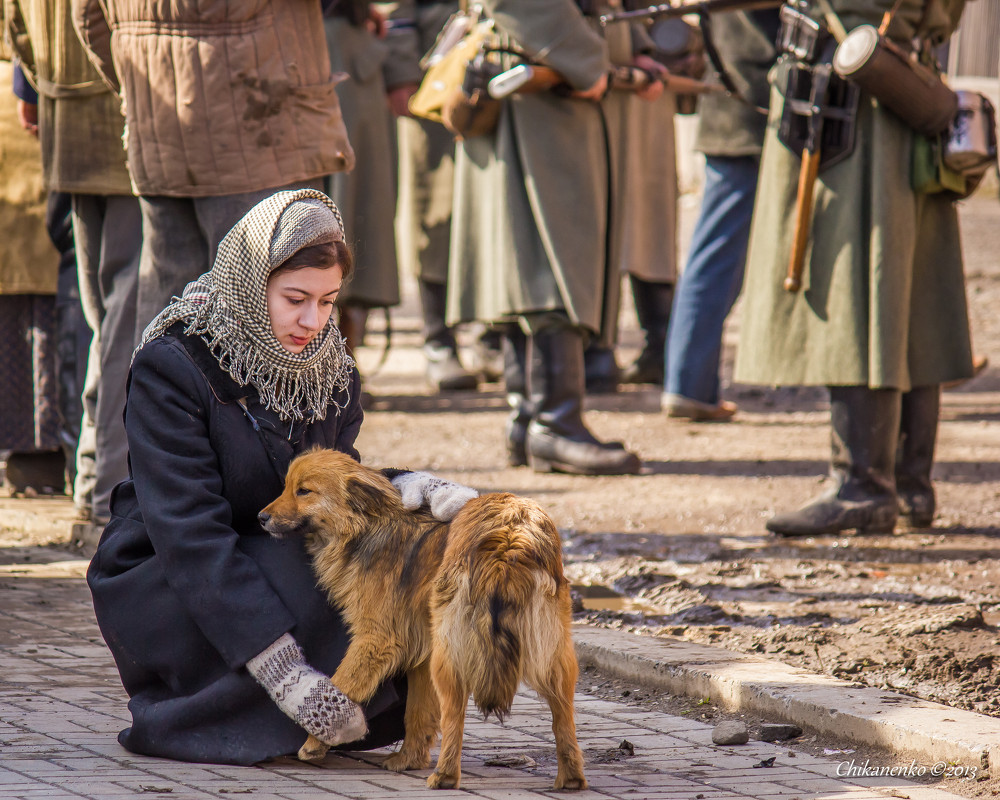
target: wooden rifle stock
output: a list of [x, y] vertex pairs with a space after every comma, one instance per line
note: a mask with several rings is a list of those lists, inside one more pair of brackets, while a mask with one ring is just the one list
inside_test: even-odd
[[600, 17], [600, 25], [605, 26], [616, 21], [661, 17], [677, 17], [689, 14], [708, 13], [742, 10], [749, 10], [780, 7], [785, 0], [701, 0], [701, 2], [694, 2], [674, 4], [668, 3], [653, 5], [639, 10], [611, 12]]
[[783, 283], [783, 288], [790, 292], [797, 292], [801, 287], [806, 248], [810, 237], [813, 197], [820, 161], [820, 153], [818, 149], [812, 150], [803, 150], [799, 179], [792, 247], [786, 278]]

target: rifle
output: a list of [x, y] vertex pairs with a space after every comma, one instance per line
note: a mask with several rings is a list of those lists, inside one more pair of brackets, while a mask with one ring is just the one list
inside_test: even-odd
[[[546, 66], [521, 64], [495, 76], [489, 81], [487, 91], [491, 98], [501, 99], [515, 93], [529, 93], [567, 86], [565, 79], [558, 71]], [[690, 78], [666, 73], [655, 75], [641, 68], [629, 66], [614, 66], [609, 76], [609, 87], [617, 89], [640, 90], [657, 80], [663, 83], [665, 90], [679, 94], [696, 94], [727, 91], [722, 84], [711, 84]]]
[[737, 87], [716, 49], [712, 33], [711, 18], [712, 13], [719, 12], [775, 8], [784, 5], [784, 0], [700, 0], [700, 2], [682, 2], [678, 4], [666, 3], [629, 11], [617, 11], [602, 15], [599, 19], [602, 28], [614, 22], [661, 17], [669, 18], [697, 14], [706, 54], [718, 74], [719, 80], [730, 96], [766, 115], [767, 110], [752, 105], [743, 95]]
[[645, 18], [664, 17], [676, 17], [696, 13], [702, 15], [718, 12], [738, 10], [751, 10], [777, 7], [783, 5], [784, 0], [701, 0], [701, 2], [675, 4], [667, 3], [656, 5], [651, 5], [645, 8], [629, 11], [620, 11], [612, 12], [600, 16], [599, 20], [602, 27], [617, 21]]

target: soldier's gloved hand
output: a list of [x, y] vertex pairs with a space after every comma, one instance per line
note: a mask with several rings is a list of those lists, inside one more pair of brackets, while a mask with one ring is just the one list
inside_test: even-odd
[[359, 740], [367, 734], [368, 728], [362, 709], [334, 686], [329, 677], [309, 666], [301, 648], [291, 635], [286, 633], [262, 652], [247, 662], [247, 669], [286, 715], [311, 734], [326, 744], [332, 746]]
[[412, 511], [424, 505], [428, 506], [433, 517], [440, 521], [447, 522], [454, 518], [468, 501], [478, 496], [478, 491], [469, 487], [444, 480], [426, 472], [404, 472], [391, 479], [391, 483], [400, 493], [404, 507]]

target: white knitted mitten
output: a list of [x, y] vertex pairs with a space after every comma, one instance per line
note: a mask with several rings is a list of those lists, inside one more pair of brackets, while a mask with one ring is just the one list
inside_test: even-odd
[[284, 713], [309, 733], [328, 745], [333, 746], [362, 739], [369, 731], [362, 709], [333, 685], [329, 677], [311, 667], [306, 663], [303, 651], [291, 635], [286, 633], [262, 652], [247, 662], [247, 669]]
[[454, 518], [468, 501], [478, 496], [478, 491], [469, 487], [444, 480], [426, 472], [402, 472], [391, 480], [392, 485], [399, 491], [404, 507], [410, 510], [414, 510], [426, 504], [429, 506], [432, 516], [439, 521], [447, 522]]

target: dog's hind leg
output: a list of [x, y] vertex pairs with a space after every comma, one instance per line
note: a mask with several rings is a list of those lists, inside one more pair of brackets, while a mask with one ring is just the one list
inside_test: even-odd
[[422, 769], [430, 766], [430, 749], [438, 732], [440, 715], [437, 695], [432, 682], [430, 671], [430, 659], [426, 659], [407, 673], [407, 697], [405, 715], [405, 737], [400, 750], [385, 760], [384, 765], [388, 770], [399, 771], [410, 769]]
[[470, 692], [446, 654], [436, 646], [431, 655], [431, 673], [440, 704], [442, 741], [437, 766], [427, 781], [429, 788], [459, 788], [461, 773], [461, 756], [464, 731], [465, 712]]
[[584, 789], [588, 786], [583, 770], [583, 756], [577, 741], [574, 717], [574, 691], [579, 668], [568, 632], [554, 660], [551, 676], [534, 687], [548, 703], [552, 716], [552, 727], [556, 743], [558, 766], [554, 789]]

